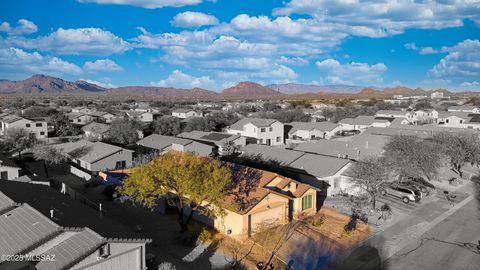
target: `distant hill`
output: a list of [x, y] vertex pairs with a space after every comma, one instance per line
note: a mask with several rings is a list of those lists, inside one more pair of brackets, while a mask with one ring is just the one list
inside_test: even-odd
[[263, 86], [259, 84], [251, 82], [240, 82], [240, 83], [232, 87], [225, 89], [221, 92], [223, 95], [234, 96], [261, 96], [276, 95], [280, 94], [279, 92], [272, 89], [268, 87]]
[[100, 92], [105, 91], [105, 88], [89, 83], [85, 81], [79, 81], [71, 82], [67, 81], [57, 78], [49, 76], [41, 75], [34, 75], [24, 80], [18, 81], [0, 80], [0, 93], [5, 94], [11, 94], [18, 93], [16, 94], [43, 93], [66, 93], [81, 92]]
[[137, 95], [146, 96], [161, 96], [173, 98], [188, 98], [209, 97], [219, 95], [216, 92], [204, 89], [199, 88], [187, 89], [182, 89], [167, 87], [155, 87], [133, 86], [126, 87], [110, 88], [105, 93], [121, 94], [127, 96], [133, 96]]
[[286, 84], [276, 84], [268, 85], [267, 87], [284, 94], [294, 95], [298, 94], [315, 93], [329, 93], [333, 92], [338, 93], [355, 93], [361, 90], [362, 88], [361, 86], [345, 85], [322, 85], [324, 86], [316, 85], [301, 84], [291, 83]]
[[4, 80], [0, 80], [0, 94], [32, 94], [45, 93], [49, 94], [74, 93], [95, 93], [118, 94], [126, 96], [156, 96], [172, 98], [189, 98], [232, 97], [239, 98], [262, 97], [290, 95], [296, 98], [314, 99], [317, 98], [339, 98], [352, 97], [371, 98], [375, 97], [380, 98], [390, 98], [396, 95], [401, 95], [408, 96], [412, 95], [429, 96], [433, 92], [441, 92], [446, 96], [462, 95], [467, 96], [478, 95], [478, 92], [467, 92], [453, 93], [445, 89], [427, 90], [420, 88], [413, 89], [407, 87], [399, 86], [382, 89], [374, 87], [369, 87], [363, 88], [359, 86], [345, 85], [327, 85], [321, 86], [290, 83], [286, 84], [276, 84], [265, 86], [252, 82], [242, 82], [232, 87], [225, 89], [220, 93], [201, 88], [183, 89], [168, 87], [142, 86], [129, 86], [113, 88], [108, 89], [82, 80], [72, 82], [54, 77], [42, 75], [34, 75], [26, 79], [18, 81]]

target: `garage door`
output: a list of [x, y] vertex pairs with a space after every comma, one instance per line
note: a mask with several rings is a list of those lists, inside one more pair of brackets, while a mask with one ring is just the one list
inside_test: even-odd
[[277, 207], [271, 208], [265, 211], [260, 212], [250, 215], [250, 230], [248, 230], [252, 233], [254, 233], [259, 229], [260, 229], [266, 225], [271, 224], [278, 224], [282, 221], [283, 213], [283, 209], [282, 205]]

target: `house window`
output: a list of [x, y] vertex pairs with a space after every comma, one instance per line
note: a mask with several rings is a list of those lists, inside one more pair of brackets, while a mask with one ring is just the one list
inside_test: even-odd
[[463, 120], [460, 120], [460, 123], [463, 123]]
[[36, 123], [36, 127], [42, 127], [42, 123]]
[[279, 136], [280, 137], [276, 137], [276, 142], [281, 142], [281, 137]]
[[43, 132], [40, 132], [40, 135], [45, 135], [45, 132], [41, 131]]
[[122, 169], [126, 167], [126, 161], [117, 161], [116, 164], [115, 168], [118, 169]]
[[31, 126], [28, 122], [26, 125], [26, 127], [30, 127]]
[[261, 128], [260, 131], [262, 133], [264, 133], [265, 132], [265, 128]]
[[445, 119], [447, 120], [444, 122], [449, 123], [449, 119]]
[[312, 208], [312, 195], [307, 195], [302, 198], [302, 211]]
[[272, 132], [273, 130], [272, 126], [271, 128], [270, 126], [269, 131]]

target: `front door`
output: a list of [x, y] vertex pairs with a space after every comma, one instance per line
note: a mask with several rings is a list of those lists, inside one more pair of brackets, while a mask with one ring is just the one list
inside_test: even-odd
[[8, 172], [6, 171], [2, 171], [1, 173], [0, 171], [0, 176], [1, 180], [8, 180]]
[[270, 146], [271, 144], [271, 139], [267, 139], [266, 141], [266, 145]]

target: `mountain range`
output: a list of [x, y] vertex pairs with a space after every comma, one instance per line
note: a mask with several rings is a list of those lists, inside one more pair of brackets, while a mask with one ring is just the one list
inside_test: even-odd
[[227, 88], [220, 92], [217, 92], [201, 88], [183, 89], [168, 87], [144, 86], [130, 86], [111, 88], [106, 88], [81, 80], [73, 82], [54, 77], [42, 75], [34, 75], [26, 79], [18, 81], [4, 80], [0, 80], [0, 94], [32, 94], [43, 93], [50, 94], [73, 93], [93, 93], [120, 94], [126, 96], [158, 96], [176, 98], [235, 97], [243, 97], [247, 98], [256, 97], [295, 95], [303, 97], [315, 98], [355, 96], [364, 97], [379, 97], [383, 98], [390, 97], [394, 95], [429, 95], [434, 91], [439, 91], [450, 97], [454, 94], [445, 89], [427, 90], [420, 88], [413, 89], [401, 86], [386, 88], [366, 87], [347, 85], [322, 85], [324, 86], [297, 84], [292, 83], [284, 84], [276, 84], [265, 86], [252, 82], [241, 82], [234, 86]]

